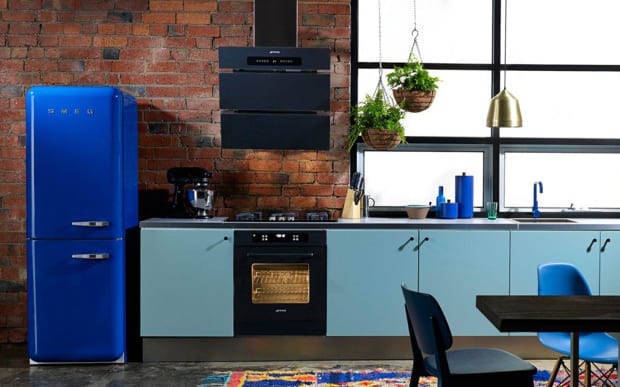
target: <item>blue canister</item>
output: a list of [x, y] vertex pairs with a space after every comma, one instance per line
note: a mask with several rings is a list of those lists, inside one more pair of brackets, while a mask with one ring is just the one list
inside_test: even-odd
[[458, 204], [458, 218], [473, 218], [473, 188], [474, 180], [473, 176], [467, 176], [465, 172], [460, 176], [455, 176], [455, 199]]
[[446, 202], [440, 203], [440, 217], [446, 219], [454, 219], [458, 217], [459, 208], [459, 204], [457, 203], [453, 203], [449, 200]]

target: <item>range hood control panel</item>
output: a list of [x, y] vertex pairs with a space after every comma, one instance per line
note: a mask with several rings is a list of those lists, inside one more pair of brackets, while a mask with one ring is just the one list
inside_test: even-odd
[[302, 57], [267, 57], [259, 56], [261, 57], [254, 56], [250, 56], [247, 60], [247, 64], [253, 66], [302, 66]]

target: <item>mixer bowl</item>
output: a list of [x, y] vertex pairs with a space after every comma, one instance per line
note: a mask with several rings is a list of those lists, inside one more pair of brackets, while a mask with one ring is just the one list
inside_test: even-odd
[[190, 205], [196, 210], [195, 217], [204, 218], [209, 218], [210, 216], [207, 212], [213, 208], [213, 191], [208, 189], [200, 188], [193, 188], [187, 190], [187, 199]]

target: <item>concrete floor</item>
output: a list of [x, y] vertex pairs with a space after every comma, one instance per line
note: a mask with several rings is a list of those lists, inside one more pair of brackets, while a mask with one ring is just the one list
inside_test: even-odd
[[[90, 386], [95, 387], [166, 386], [199, 386], [203, 379], [219, 372], [254, 369], [260, 370], [321, 369], [374, 369], [378, 368], [400, 370], [409, 370], [411, 365], [410, 360], [385, 361], [307, 361], [283, 362], [136, 362], [119, 365], [50, 365], [29, 366], [26, 347], [22, 345], [0, 345], [0, 386], [20, 387], [24, 386], [41, 387], [57, 387]], [[548, 369], [552, 367], [553, 360], [533, 361], [538, 368]]]

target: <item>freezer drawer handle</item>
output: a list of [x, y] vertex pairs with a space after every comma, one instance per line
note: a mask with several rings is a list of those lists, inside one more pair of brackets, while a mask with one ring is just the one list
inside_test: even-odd
[[72, 226], [87, 227], [108, 227], [110, 222], [106, 221], [77, 221], [75, 222], [71, 222]]
[[81, 259], [108, 259], [110, 254], [106, 253], [88, 253], [86, 254], [72, 254], [72, 258]]

